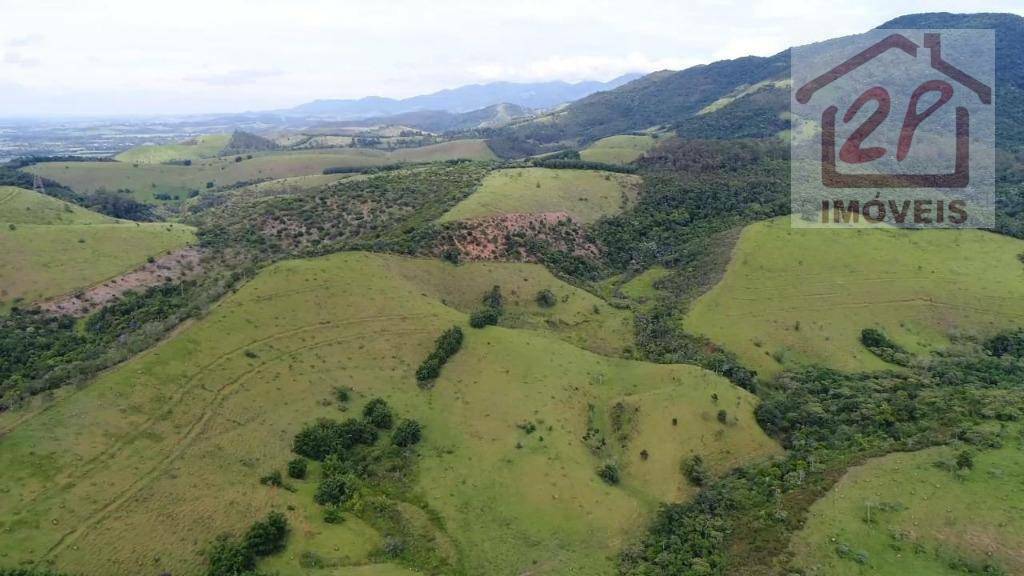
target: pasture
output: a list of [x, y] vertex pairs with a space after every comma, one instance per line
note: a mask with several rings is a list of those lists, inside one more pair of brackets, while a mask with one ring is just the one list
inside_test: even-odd
[[533, 168], [513, 168], [491, 172], [484, 180], [478, 190], [441, 217], [440, 222], [464, 220], [516, 213], [544, 213], [563, 212], [583, 223], [593, 222], [603, 216], [618, 213], [635, 200], [641, 180], [638, 176], [598, 171]]
[[749, 225], [743, 232], [723, 279], [695, 303], [684, 320], [684, 328], [725, 346], [762, 375], [771, 375], [786, 367], [814, 363], [849, 371], [892, 368], [861, 345], [859, 338], [863, 328], [878, 328], [910, 352], [921, 353], [947, 346], [955, 333], [986, 335], [1024, 324], [1024, 264], [1017, 258], [1024, 250], [1023, 241], [978, 230], [834, 230], [792, 229], [786, 217]]
[[214, 134], [198, 136], [180, 143], [160, 145], [145, 145], [129, 149], [115, 156], [116, 161], [127, 163], [157, 164], [175, 161], [193, 161], [217, 157], [227, 145], [231, 138], [231, 134]]
[[21, 188], [0, 186], [0, 223], [11, 224], [63, 225], [74, 224], [111, 224], [119, 222], [117, 219], [100, 214], [70, 203], [34, 191]]
[[0, 295], [0, 312], [14, 305], [25, 304], [73, 292], [119, 275], [145, 263], [148, 257], [156, 257], [194, 242], [194, 229], [180, 224], [160, 223], [116, 223], [112, 224], [4, 224], [0, 225]]
[[658, 141], [653, 135], [617, 135], [600, 139], [588, 146], [580, 152], [581, 160], [614, 164], [627, 164], [634, 161], [656, 145]]
[[300, 176], [319, 175], [327, 168], [339, 167], [366, 168], [401, 162], [416, 163], [462, 158], [471, 159], [490, 159], [495, 156], [481, 139], [448, 142], [428, 146], [390, 151], [352, 148], [265, 152], [252, 155], [209, 158], [195, 161], [189, 166], [175, 164], [112, 162], [47, 162], [26, 167], [27, 171], [54, 180], [82, 194], [92, 193], [99, 189], [114, 190], [129, 190], [138, 201], [154, 204], [167, 203], [176, 204], [207, 189], [261, 180], [273, 180]]
[[[260, 567], [286, 575], [311, 573], [300, 566], [302, 552], [313, 552], [335, 567], [323, 574], [389, 576], [411, 573], [373, 558], [383, 535], [347, 512], [344, 524], [326, 525], [310, 502], [311, 480], [295, 481], [296, 492], [259, 485], [259, 477], [289, 461], [293, 434], [317, 417], [345, 418], [331, 391], [340, 385], [352, 389], [351, 411], [376, 396], [424, 425], [415, 490], [417, 501], [400, 505], [405, 520], [430, 532], [465, 574], [614, 574], [614, 555], [639, 531], [659, 501], [690, 493], [678, 467], [682, 454], [703, 453], [713, 471], [779, 450], [754, 424], [754, 397], [712, 373], [687, 365], [654, 365], [598, 355], [563, 341], [556, 324], [579, 322], [593, 301], [528, 265], [505, 270], [496, 264], [454, 268], [447, 263], [361, 253], [341, 253], [317, 259], [284, 261], [267, 269], [200, 319], [151, 350], [103, 374], [87, 386], [53, 398], [47, 409], [0, 414], [0, 465], [6, 484], [0, 492], [0, 557], [5, 566], [34, 560], [88, 576], [169, 572], [180, 576], [202, 573], [201, 549], [219, 533], [239, 531], [271, 509], [284, 512], [294, 528], [286, 550]], [[417, 387], [413, 373], [442, 331], [454, 324], [465, 326], [466, 340], [429, 391]], [[522, 319], [523, 328], [470, 329], [464, 309], [475, 308], [484, 290], [499, 282], [505, 286], [510, 316]], [[560, 297], [555, 306], [543, 313], [530, 304], [530, 292], [543, 285]], [[594, 471], [608, 460], [620, 463], [622, 485], [607, 486]], [[588, 326], [603, 331], [610, 311], [599, 306]], [[729, 410], [727, 423], [715, 419], [719, 409]]]
[[[1019, 437], [1007, 439], [1006, 447], [977, 453], [973, 458], [973, 468], [961, 473], [954, 473], [957, 448], [938, 447], [910, 453], [897, 453], [871, 460], [849, 471], [824, 498], [812, 505], [805, 528], [796, 535], [792, 544], [795, 564], [809, 576], [837, 576], [871, 574], [882, 576], [924, 575], [935, 576], [959, 576], [965, 574], [1024, 574], [1024, 503], [1024, 456]], [[987, 564], [1003, 571], [984, 571]]]

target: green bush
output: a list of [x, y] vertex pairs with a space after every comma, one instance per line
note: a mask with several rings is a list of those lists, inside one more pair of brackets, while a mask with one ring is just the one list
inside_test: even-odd
[[435, 350], [425, 359], [416, 372], [416, 379], [422, 383], [435, 379], [439, 375], [441, 367], [461, 348], [464, 336], [460, 327], [454, 326], [443, 333], [435, 342]]
[[254, 523], [247, 532], [244, 540], [246, 546], [254, 555], [259, 557], [271, 555], [283, 550], [288, 531], [288, 523], [286, 517], [279, 512], [270, 512], [265, 519]]
[[393, 416], [390, 408], [384, 400], [380, 398], [375, 398], [365, 405], [363, 411], [363, 416], [365, 420], [378, 429], [390, 429], [393, 424]]
[[469, 321], [471, 327], [478, 329], [491, 325], [496, 325], [500, 317], [500, 311], [494, 308], [488, 307], [471, 313]]
[[536, 297], [536, 301], [539, 306], [543, 308], [549, 308], [555, 306], [557, 302], [557, 300], [553, 292], [547, 289], [540, 290]]
[[338, 505], [346, 501], [350, 495], [349, 493], [350, 489], [349, 484], [343, 476], [339, 475], [328, 475], [323, 478], [318, 486], [314, 496], [315, 502], [321, 505]]
[[307, 474], [307, 461], [303, 458], [297, 458], [290, 461], [287, 468], [288, 476], [294, 479], [298, 479], [300, 480], [305, 478]]
[[243, 543], [233, 540], [227, 535], [222, 535], [216, 539], [205, 553], [208, 565], [206, 575], [211, 576], [244, 576], [255, 570], [256, 558], [252, 550]]
[[283, 486], [283, 478], [280, 472], [276, 470], [260, 478], [260, 483], [264, 485], [270, 486], [279, 487]]
[[613, 463], [607, 463], [598, 469], [597, 474], [603, 481], [610, 485], [617, 485], [620, 481], [620, 474], [617, 465]]
[[296, 435], [293, 445], [293, 451], [297, 454], [314, 460], [321, 461], [329, 455], [343, 453], [358, 445], [371, 445], [377, 440], [377, 432], [373, 427], [363, 421], [355, 419], [349, 419], [343, 422], [339, 422], [329, 419], [323, 418], [305, 427]]
[[392, 434], [392, 442], [395, 446], [402, 447], [408, 447], [416, 444], [420, 442], [422, 435], [422, 427], [417, 421], [406, 419], [401, 421]]
[[711, 477], [706, 469], [702, 456], [698, 455], [693, 455], [684, 459], [681, 468], [684, 475], [692, 485], [700, 487], [705, 485]]

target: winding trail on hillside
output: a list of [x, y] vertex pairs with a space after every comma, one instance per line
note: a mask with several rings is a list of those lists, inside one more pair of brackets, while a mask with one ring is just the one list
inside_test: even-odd
[[[163, 474], [167, 468], [188, 451], [224, 402], [246, 379], [282, 359], [300, 354], [315, 349], [365, 337], [364, 333], [360, 332], [309, 344], [279, 354], [233, 378], [216, 391], [215, 395], [189, 427], [181, 440], [170, 453], [116, 495], [97, 511], [86, 518], [76, 527], [63, 534], [58, 541], [43, 554], [44, 559], [52, 558], [81, 537], [91, 528], [96, 526], [129, 501]], [[421, 329], [392, 331], [382, 330], [378, 334], [396, 336], [409, 336], [427, 334], [429, 330]], [[264, 339], [261, 342], [277, 339], [300, 332], [301, 328]], [[361, 319], [338, 323], [339, 326], [375, 320], [373, 319]], [[393, 317], [382, 316], [374, 319], [396, 319], [400, 316], [409, 317], [411, 315], [397, 315]], [[225, 354], [218, 358], [219, 360], [231, 354]]]
[[[107, 448], [74, 468], [72, 474], [62, 481], [51, 483], [48, 488], [23, 501], [16, 513], [21, 513], [39, 500], [53, 493], [60, 493], [72, 488], [80, 481], [106, 465], [139, 439], [148, 435], [153, 426], [162, 420], [164, 414], [177, 408], [195, 388], [194, 383], [207, 372], [228, 359], [242, 353], [246, 349], [310, 331], [378, 321], [401, 321], [429, 315], [427, 313], [413, 315], [386, 315], [365, 317], [338, 322], [326, 321], [278, 332], [233, 348], [226, 351], [200, 367], [181, 386], [176, 396], [169, 403], [167, 408], [149, 417], [131, 432], [119, 438]], [[203, 387], [206, 391], [217, 392]], [[30, 421], [32, 417], [20, 422]]]

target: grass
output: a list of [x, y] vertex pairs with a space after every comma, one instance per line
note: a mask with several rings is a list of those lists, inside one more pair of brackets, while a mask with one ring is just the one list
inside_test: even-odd
[[81, 224], [116, 224], [118, 220], [34, 191], [20, 188], [0, 186], [0, 224], [31, 224], [54, 225]]
[[[296, 481], [297, 493], [258, 485], [258, 477], [288, 462], [293, 434], [318, 416], [347, 417], [330, 398], [336, 385], [352, 388], [351, 414], [371, 397], [384, 397], [400, 414], [418, 419], [425, 427], [414, 503], [406, 504], [409, 520], [432, 521], [450, 542], [466, 574], [612, 574], [614, 554], [639, 530], [659, 499], [680, 493], [677, 456], [693, 451], [705, 453], [713, 469], [776, 452], [777, 446], [752, 426], [753, 397], [713, 374], [691, 366], [648, 364], [596, 355], [554, 337], [546, 329], [466, 328], [466, 340], [429, 392], [417, 388], [413, 373], [443, 329], [468, 319], [457, 307], [470, 305], [478, 288], [528, 272], [525, 267], [508, 274], [489, 267], [454, 269], [448, 264], [361, 253], [342, 253], [318, 259], [285, 261], [268, 268], [201, 319], [153, 349], [27, 415], [0, 413], [0, 464], [6, 482], [0, 493], [0, 563], [13, 566], [35, 558], [86, 576], [169, 572], [188, 576], [202, 573], [201, 547], [222, 531], [237, 532], [272, 508], [286, 512], [295, 530], [285, 551], [266, 565], [287, 574], [298, 574], [297, 559], [303, 550], [373, 565], [367, 554], [380, 539], [353, 517], [339, 527], [319, 524], [309, 502], [309, 486]], [[623, 485], [606, 486], [594, 472], [608, 458], [621, 458]], [[613, 427], [612, 407], [622, 400], [640, 405], [626, 426]], [[559, 284], [549, 288], [570, 298], [551, 312], [568, 315], [583, 295]], [[616, 434], [614, 451], [583, 440], [589, 426], [598, 430], [592, 437]], [[335, 574], [403, 574], [395, 568], [375, 565], [361, 570], [337, 569]], [[738, 420], [726, 426], [706, 417], [725, 404]], [[537, 313], [524, 303], [509, 305], [514, 312]], [[482, 277], [471, 288], [460, 285], [470, 274]], [[650, 451], [646, 462], [633, 459], [643, 449]], [[532, 422], [533, 434], [519, 427]]]
[[[974, 457], [974, 467], [959, 480], [952, 472], [938, 468], [936, 462], [953, 462], [957, 450], [950, 447], [939, 447], [911, 453], [898, 453], [875, 459], [850, 470], [828, 494], [812, 506], [805, 528], [795, 536], [792, 546], [795, 565], [801, 567], [808, 576], [835, 576], [869, 574], [881, 576], [925, 575], [932, 576], [956, 576], [981, 573], [954, 568], [951, 563], [960, 562], [977, 569], [989, 563], [1002, 569], [1004, 574], [1024, 574], [1024, 487], [1019, 480], [1024, 474], [1024, 454], [1018, 437], [1003, 448], [981, 452]], [[840, 557], [840, 546], [860, 555], [860, 560]]]
[[[215, 188], [257, 180], [271, 180], [321, 174], [328, 167], [371, 167], [400, 162], [427, 162], [457, 158], [490, 159], [495, 156], [481, 139], [448, 142], [417, 148], [389, 151], [349, 148], [255, 153], [253, 158], [236, 162], [235, 157], [201, 159], [193, 162], [191, 166], [146, 163], [110, 162], [55, 162], [38, 164], [25, 168], [30, 172], [56, 181], [80, 193], [91, 193], [101, 188], [109, 190], [129, 189], [137, 200], [149, 203], [178, 203], [188, 198], [191, 193], [202, 193], [210, 182]], [[157, 200], [156, 194], [168, 195], [171, 200]]]
[[665, 268], [661, 266], [654, 266], [629, 280], [619, 287], [619, 292], [626, 297], [641, 304], [654, 300], [658, 297], [659, 291], [655, 284], [660, 280], [671, 274], [671, 270]]
[[882, 329], [889, 337], [911, 352], [920, 353], [946, 346], [956, 332], [986, 335], [1019, 325], [1024, 318], [1024, 264], [1017, 258], [1024, 250], [1022, 241], [977, 230], [824, 230], [792, 229], [785, 217], [751, 225], [744, 230], [722, 281], [696, 302], [684, 320], [686, 330], [705, 335], [739, 355], [742, 360], [763, 375], [774, 374], [783, 368], [812, 362], [844, 370], [891, 368], [859, 343], [860, 331], [869, 327]]
[[637, 159], [657, 144], [658, 140], [650, 135], [615, 135], [598, 140], [580, 152], [581, 159], [586, 161], [616, 164], [627, 164]]
[[485, 178], [479, 189], [471, 196], [457, 205], [440, 219], [442, 222], [472, 219], [511, 213], [535, 213], [564, 212], [582, 222], [592, 222], [603, 216], [618, 213], [636, 198], [640, 177], [599, 171], [532, 168], [496, 170]]
[[[482, 307], [482, 296], [495, 285], [501, 286], [504, 304], [504, 313], [501, 320], [501, 326], [547, 331], [578, 347], [605, 355], [617, 356], [633, 346], [633, 319], [629, 312], [612, 307], [596, 296], [558, 280], [543, 266], [532, 264], [481, 262], [471, 262], [456, 266], [439, 266], [436, 261], [425, 259], [393, 259], [384, 261], [397, 274], [421, 287], [423, 293], [467, 314]], [[558, 304], [549, 308], [540, 307], [536, 301], [537, 293], [545, 289], [553, 291]]]
[[73, 292], [126, 272], [146, 262], [147, 257], [156, 257], [195, 241], [194, 229], [180, 224], [156, 223], [121, 223], [117, 224], [76, 224], [56, 225], [18, 224], [12, 229], [6, 225], [0, 226], [0, 243], [4, 248], [0, 253], [0, 312], [22, 301], [28, 303]]
[[164, 145], [147, 145], [130, 149], [115, 156], [116, 160], [126, 163], [135, 163], [156, 164], [174, 161], [192, 160], [193, 161], [217, 157], [227, 145], [231, 138], [231, 134], [216, 134], [212, 135], [202, 135], [184, 142]]

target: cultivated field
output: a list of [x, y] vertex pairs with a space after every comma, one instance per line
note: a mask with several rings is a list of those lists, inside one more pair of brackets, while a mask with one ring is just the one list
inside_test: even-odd
[[696, 302], [684, 321], [687, 331], [703, 334], [738, 354], [743, 361], [763, 374], [772, 374], [784, 367], [811, 362], [846, 370], [891, 368], [859, 343], [863, 328], [879, 328], [908, 351], [920, 353], [947, 345], [952, 332], [987, 334], [1024, 325], [1024, 264], [1017, 258], [1024, 250], [1022, 241], [977, 230], [835, 230], [791, 229], [785, 217], [751, 225], [744, 230], [723, 280]]
[[[829, 494], [812, 506], [806, 527], [796, 535], [792, 546], [796, 566], [803, 568], [808, 576], [837, 576], [869, 574], [884, 576], [925, 575], [934, 576], [959, 576], [965, 574], [1024, 574], [1024, 484], [1024, 455], [1019, 438], [1010, 437], [1005, 448], [984, 451], [974, 456], [974, 466], [959, 477], [952, 472], [958, 451], [950, 447], [938, 447], [917, 452], [891, 454], [850, 470]], [[985, 571], [985, 565], [992, 565], [1002, 571]]]
[[34, 191], [21, 188], [0, 186], [0, 223], [56, 225], [79, 224], [111, 224], [119, 222], [118, 220]]
[[[371, 397], [384, 397], [399, 413], [424, 423], [415, 501], [400, 505], [402, 515], [468, 574], [613, 574], [615, 553], [634, 536], [659, 501], [690, 493], [678, 469], [681, 456], [703, 453], [713, 470], [779, 450], [753, 423], [754, 398], [716, 375], [691, 366], [647, 364], [592, 354], [553, 336], [566, 336], [554, 324], [587, 322], [595, 330], [617, 330], [607, 307], [589, 311], [602, 319], [586, 320], [587, 296], [530, 267], [465, 266], [360, 253], [343, 253], [318, 259], [286, 261], [272, 266], [175, 337], [31, 414], [0, 413], [0, 469], [4, 470], [4, 489], [0, 491], [0, 557], [7, 566], [38, 558], [86, 576], [167, 572], [192, 576], [202, 573], [201, 548], [219, 533], [240, 530], [272, 508], [286, 513], [294, 529], [287, 549], [261, 566], [285, 575], [310, 573], [299, 566], [302, 552], [311, 551], [340, 566], [324, 574], [398, 576], [410, 573], [369, 559], [385, 535], [348, 513], [343, 524], [325, 524], [309, 500], [317, 470], [293, 492], [259, 485], [258, 478], [289, 460], [293, 434], [319, 416], [347, 418], [331, 398], [334, 386], [351, 387], [353, 412]], [[475, 291], [503, 282], [510, 315], [531, 329], [468, 328], [463, 308], [476, 307]], [[466, 341], [430, 390], [417, 388], [413, 373], [442, 331], [455, 323], [464, 326]], [[617, 458], [623, 473], [621, 486], [608, 486], [594, 474], [598, 465]], [[541, 312], [528, 295], [543, 285], [560, 297], [553, 309]], [[714, 414], [728, 409], [729, 421], [721, 424]]]
[[649, 135], [618, 135], [604, 138], [595, 142], [580, 152], [582, 160], [615, 164], [626, 164], [635, 160], [656, 145], [659, 140]]
[[[233, 185], [237, 183], [321, 174], [325, 169], [335, 167], [370, 167], [401, 162], [426, 162], [459, 158], [476, 159], [490, 159], [495, 157], [483, 140], [463, 140], [390, 152], [381, 150], [347, 148], [257, 153], [250, 159], [243, 155], [241, 161], [236, 161], [237, 157], [211, 158], [194, 161], [191, 166], [164, 164], [115, 162], [56, 162], [36, 164], [25, 170], [56, 181], [80, 193], [92, 193], [99, 189], [115, 190], [128, 189], [137, 200], [149, 203], [178, 203], [209, 188]], [[156, 194], [167, 195], [169, 199], [159, 200]]]
[[156, 223], [76, 224], [45, 225], [41, 224], [23, 224], [9, 225], [3, 222], [0, 226], [0, 293], [0, 311], [7, 310], [13, 305], [32, 302], [72, 292], [126, 272], [146, 262], [148, 256], [156, 257], [194, 242], [194, 229], [180, 224]]
[[533, 168], [516, 168], [494, 171], [486, 177], [478, 190], [443, 216], [440, 221], [453, 221], [516, 213], [542, 213], [563, 212], [581, 222], [592, 222], [605, 215], [620, 213], [637, 196], [640, 180], [637, 176], [598, 171]]
[[116, 160], [127, 163], [137, 163], [156, 164], [168, 162], [189, 160], [193, 161], [217, 157], [227, 145], [231, 138], [230, 134], [216, 134], [199, 136], [181, 143], [149, 146], [142, 146], [130, 149], [115, 156]]

